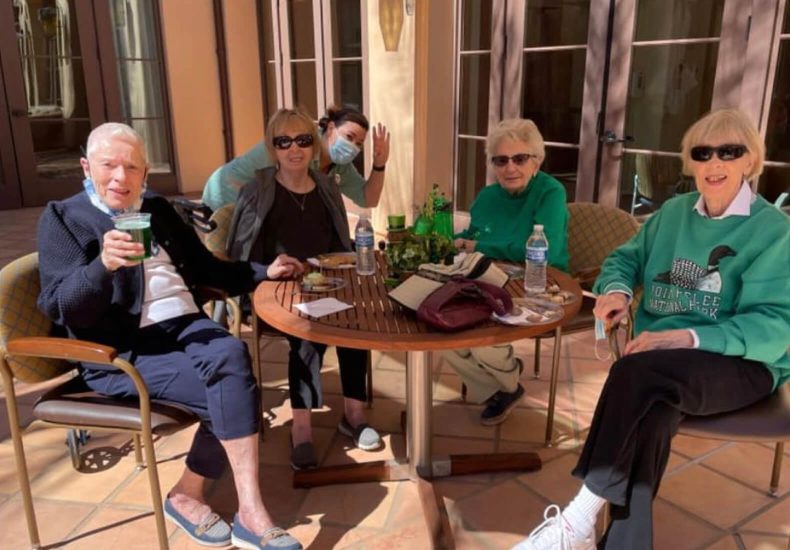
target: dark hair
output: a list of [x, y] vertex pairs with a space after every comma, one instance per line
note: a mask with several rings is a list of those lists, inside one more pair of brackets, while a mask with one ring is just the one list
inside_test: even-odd
[[353, 108], [343, 108], [332, 106], [327, 109], [327, 113], [318, 121], [318, 125], [322, 133], [326, 132], [329, 123], [333, 122], [337, 128], [347, 122], [353, 122], [362, 127], [365, 131], [369, 131], [369, 123], [364, 114]]

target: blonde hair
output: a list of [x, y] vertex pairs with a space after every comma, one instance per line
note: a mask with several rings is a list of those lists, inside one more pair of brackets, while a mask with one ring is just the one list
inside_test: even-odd
[[317, 128], [315, 123], [307, 113], [298, 108], [295, 109], [280, 109], [272, 116], [267, 125], [264, 141], [271, 160], [276, 158], [276, 150], [273, 144], [274, 137], [281, 135], [288, 129], [295, 129], [300, 132], [311, 134], [313, 137], [313, 143], [312, 148], [314, 156], [318, 155], [321, 147]]
[[524, 143], [528, 145], [529, 153], [537, 156], [540, 163], [545, 159], [545, 147], [543, 137], [536, 125], [532, 120], [526, 119], [506, 119], [501, 121], [491, 130], [486, 139], [486, 153], [488, 158], [494, 155], [501, 140], [507, 138]]
[[746, 146], [752, 159], [752, 166], [750, 172], [744, 175], [747, 181], [752, 182], [762, 173], [765, 156], [765, 146], [754, 123], [746, 114], [737, 109], [719, 109], [708, 113], [689, 127], [683, 137], [681, 144], [681, 156], [683, 163], [683, 175], [693, 175], [690, 152], [693, 147], [703, 145], [711, 145], [710, 140], [723, 138], [732, 139], [738, 143]]

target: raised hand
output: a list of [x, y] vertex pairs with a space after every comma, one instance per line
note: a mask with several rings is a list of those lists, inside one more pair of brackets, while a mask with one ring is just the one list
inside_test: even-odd
[[373, 143], [373, 166], [384, 166], [388, 161], [390, 149], [390, 135], [386, 128], [383, 124], [379, 123], [373, 127], [372, 137]]

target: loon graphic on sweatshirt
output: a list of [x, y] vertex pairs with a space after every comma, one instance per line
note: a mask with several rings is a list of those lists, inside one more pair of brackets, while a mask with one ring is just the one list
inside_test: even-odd
[[719, 264], [722, 259], [731, 256], [735, 256], [736, 252], [728, 246], [721, 245], [714, 248], [709, 254], [707, 268], [685, 258], [675, 258], [672, 263], [671, 270], [659, 274], [654, 278], [655, 282], [667, 283], [682, 288], [720, 294], [722, 282], [719, 270]]

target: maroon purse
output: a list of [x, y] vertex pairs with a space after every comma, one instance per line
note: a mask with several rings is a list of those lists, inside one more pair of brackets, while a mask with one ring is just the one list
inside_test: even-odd
[[513, 306], [512, 299], [507, 291], [494, 285], [474, 280], [461, 278], [450, 280], [434, 291], [422, 302], [417, 311], [417, 318], [434, 328], [444, 331], [457, 331], [472, 327], [490, 318], [493, 311], [502, 316], [509, 313]]

